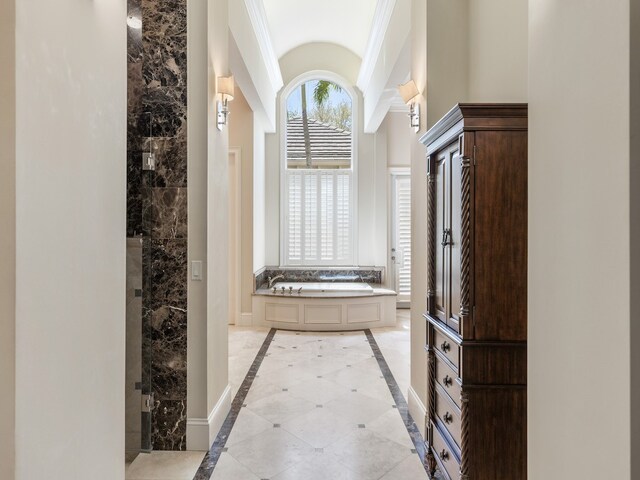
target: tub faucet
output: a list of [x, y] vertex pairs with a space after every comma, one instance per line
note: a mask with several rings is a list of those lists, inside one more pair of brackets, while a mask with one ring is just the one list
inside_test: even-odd
[[279, 279], [281, 278], [284, 279], [284, 275], [278, 275], [274, 277], [268, 277], [268, 283], [270, 289], [272, 287], [274, 282]]

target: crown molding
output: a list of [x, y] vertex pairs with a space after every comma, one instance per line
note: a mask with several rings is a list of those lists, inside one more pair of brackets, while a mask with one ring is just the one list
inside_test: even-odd
[[278, 92], [283, 85], [283, 81], [278, 59], [275, 53], [269, 31], [263, 1], [261, 0], [244, 0], [251, 23], [257, 38], [258, 43], [274, 92]]
[[358, 88], [363, 92], [365, 92], [373, 74], [392, 15], [396, 4], [396, 0], [378, 0], [373, 20], [373, 24], [362, 61], [357, 81]]

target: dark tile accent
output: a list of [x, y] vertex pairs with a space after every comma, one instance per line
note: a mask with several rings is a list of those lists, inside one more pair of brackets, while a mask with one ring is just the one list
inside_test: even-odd
[[154, 318], [154, 322], [164, 319], [168, 314], [182, 310], [186, 311], [187, 303], [187, 239], [168, 240], [160, 239], [148, 239], [143, 244], [143, 260], [146, 276], [143, 280], [143, 304], [152, 311], [153, 315], [158, 314], [159, 318]]
[[374, 354], [384, 378], [396, 404], [399, 413], [411, 438], [417, 452], [428, 475], [429, 473], [426, 461], [426, 447], [422, 436], [418, 428], [409, 412], [408, 405], [388, 365], [371, 331], [367, 328], [364, 332]]
[[186, 135], [186, 88], [182, 87], [160, 87], [152, 88], [148, 87], [143, 98], [142, 105], [144, 113], [140, 116], [140, 120], [138, 126], [139, 132], [144, 132], [145, 136], [153, 135], [153, 137], [174, 137]]
[[152, 426], [153, 450], [186, 450], [186, 425], [187, 417], [186, 400], [156, 400], [152, 416], [153, 421]]
[[182, 0], [143, 0], [142, 7], [143, 20], [142, 43], [144, 54], [144, 76], [146, 84], [151, 87], [162, 86], [185, 86], [187, 70], [187, 40], [186, 36], [187, 30], [186, 1]]
[[127, 237], [135, 237], [143, 234], [142, 211], [142, 206], [143, 202], [141, 194], [130, 194], [127, 198]]
[[138, 63], [128, 63], [127, 68], [128, 75], [127, 84], [127, 149], [130, 151], [140, 151], [142, 148], [142, 137], [147, 135], [140, 130], [141, 117], [143, 114], [143, 98], [145, 90], [142, 74], [142, 65], [139, 61]]
[[[127, 26], [127, 61], [131, 63], [142, 62], [142, 28], [137, 29]], [[128, 16], [133, 16], [142, 20], [142, 14], [140, 0], [128, 0]]]
[[365, 424], [358, 424], [358, 428], [362, 429], [366, 428]]
[[155, 155], [156, 161], [156, 167], [154, 171], [146, 171], [143, 179], [145, 186], [152, 187], [187, 187], [187, 142], [186, 135], [181, 135], [176, 137], [145, 137], [143, 140], [143, 151], [146, 152], [152, 151]]
[[257, 375], [256, 374], [275, 335], [277, 329], [271, 329], [264, 341], [235, 397], [232, 403], [231, 409], [224, 422], [215, 440], [210, 449], [205, 456], [193, 480], [209, 480], [230, 434], [248, 392], [253, 382]]
[[273, 424], [273, 428], [281, 428], [281, 424]]
[[261, 288], [267, 282], [269, 277], [273, 278], [279, 275], [284, 275], [284, 279], [279, 279], [279, 281], [290, 282], [362, 282], [374, 284], [381, 284], [383, 281], [383, 268], [367, 269], [353, 269], [349, 270], [339, 269], [326, 269], [318, 270], [301, 268], [287, 269], [282, 269], [267, 267], [261, 272], [255, 275], [255, 289]]
[[150, 195], [147, 195], [143, 201], [143, 223], [146, 231], [153, 239], [169, 239], [186, 238], [188, 233], [187, 214], [187, 188], [150, 188]]

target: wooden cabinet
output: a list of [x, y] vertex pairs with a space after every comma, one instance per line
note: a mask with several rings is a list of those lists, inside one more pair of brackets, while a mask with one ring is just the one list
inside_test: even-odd
[[428, 175], [428, 276], [427, 307], [428, 397], [426, 435], [429, 463], [433, 474], [437, 468], [445, 478], [468, 480], [526, 480], [526, 423], [527, 254], [527, 104], [458, 104], [420, 139], [427, 149]]

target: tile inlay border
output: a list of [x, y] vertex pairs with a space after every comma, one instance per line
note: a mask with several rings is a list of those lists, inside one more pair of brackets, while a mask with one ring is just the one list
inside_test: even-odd
[[244, 402], [247, 395], [257, 374], [258, 370], [264, 359], [277, 330], [272, 328], [267, 335], [251, 366], [240, 387], [232, 403], [231, 408], [217, 436], [210, 449], [205, 455], [203, 460], [193, 480], [209, 480], [222, 453], [225, 450], [225, 446], [233, 427], [242, 407], [245, 406]]
[[364, 332], [376, 359], [379, 367], [383, 374], [385, 380], [395, 402], [395, 407], [399, 413], [404, 423], [410, 437], [414, 445], [416, 452], [419, 456], [429, 479], [429, 471], [426, 461], [425, 463], [426, 447], [423, 438], [409, 411], [408, 405], [382, 353], [370, 329], [366, 329]]

